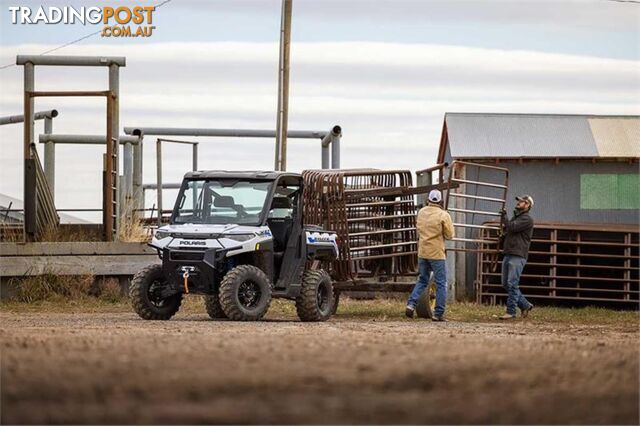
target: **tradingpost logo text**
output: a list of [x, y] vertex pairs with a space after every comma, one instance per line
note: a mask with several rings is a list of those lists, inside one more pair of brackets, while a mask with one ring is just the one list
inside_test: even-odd
[[56, 24], [69, 25], [73, 24], [92, 25], [104, 25], [101, 31], [102, 37], [151, 37], [156, 27], [152, 25], [155, 6], [141, 6], [129, 7], [125, 6], [81, 7], [74, 7], [70, 6], [58, 7], [51, 6], [34, 8], [23, 6], [9, 6], [12, 24], [29, 25], [45, 24], [49, 25]]

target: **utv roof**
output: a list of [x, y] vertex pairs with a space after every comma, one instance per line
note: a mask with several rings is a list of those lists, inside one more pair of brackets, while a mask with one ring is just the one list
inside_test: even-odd
[[186, 173], [184, 177], [187, 179], [248, 179], [269, 180], [267, 181], [275, 180], [283, 176], [297, 178], [301, 177], [300, 173], [296, 173], [273, 171], [237, 171], [215, 170], [211, 170], [209, 171], [194, 171]]

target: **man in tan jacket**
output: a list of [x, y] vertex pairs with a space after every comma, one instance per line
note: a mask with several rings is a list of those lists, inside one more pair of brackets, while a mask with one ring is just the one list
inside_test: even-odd
[[454, 227], [450, 216], [444, 209], [442, 205], [442, 193], [438, 190], [432, 190], [428, 197], [429, 203], [419, 211], [417, 219], [417, 229], [419, 238], [418, 247], [418, 256], [419, 276], [416, 284], [408, 301], [405, 313], [408, 317], [412, 318], [419, 298], [428, 285], [430, 274], [433, 270], [436, 284], [436, 307], [432, 321], [445, 321], [444, 317], [447, 293], [446, 266], [445, 241], [454, 238]]

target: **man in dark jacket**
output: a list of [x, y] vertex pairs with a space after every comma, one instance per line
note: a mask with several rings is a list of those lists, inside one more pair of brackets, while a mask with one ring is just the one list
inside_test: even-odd
[[516, 318], [516, 307], [520, 307], [523, 317], [527, 317], [533, 306], [524, 296], [519, 288], [520, 277], [527, 260], [534, 224], [529, 212], [535, 203], [530, 195], [524, 195], [516, 198], [517, 202], [512, 219], [507, 219], [505, 210], [502, 210], [502, 219], [504, 238], [503, 252], [504, 256], [502, 267], [502, 285], [507, 292], [506, 314], [498, 318], [504, 320]]

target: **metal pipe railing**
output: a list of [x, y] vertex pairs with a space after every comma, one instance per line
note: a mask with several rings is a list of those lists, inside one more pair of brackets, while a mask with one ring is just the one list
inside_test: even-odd
[[461, 209], [455, 208], [449, 208], [448, 210], [450, 211], [462, 213], [467, 214], [474, 214], [483, 215], [494, 216], [501, 217], [500, 213], [484, 211], [476, 210]]
[[451, 197], [455, 197], [471, 199], [476, 199], [486, 201], [503, 203], [507, 200], [497, 198], [481, 196], [467, 194], [459, 193], [452, 192], [450, 195]]
[[[46, 143], [50, 142], [56, 144], [106, 144], [106, 136], [102, 135], [87, 135], [65, 134], [39, 134], [39, 143]], [[122, 136], [118, 137], [120, 145], [125, 143], [134, 145], [139, 143], [139, 137], [133, 136]]]
[[[274, 138], [276, 133], [275, 130], [236, 129], [193, 128], [178, 128], [156, 127], [124, 127], [125, 134], [137, 136], [181, 136], [204, 137], [244, 137], [267, 138]], [[322, 131], [301, 131], [289, 130], [287, 134], [289, 138], [314, 139], [322, 139], [330, 132]]]
[[462, 179], [451, 179], [450, 181], [452, 182], [466, 184], [476, 185], [490, 187], [498, 188], [503, 189], [507, 189], [508, 187], [504, 185], [497, 184], [485, 182], [474, 181]]
[[126, 57], [111, 57], [89, 56], [48, 55], [17, 55], [16, 61], [16, 65], [22, 65], [31, 64], [35, 66], [109, 66], [113, 65], [122, 66], [126, 66]]
[[[20, 123], [24, 122], [24, 117], [23, 113], [18, 115], [14, 115], [10, 116], [0, 117], [0, 125], [4, 125], [11, 124]], [[54, 109], [50, 110], [40, 111], [34, 113], [34, 120], [40, 120], [50, 118], [48, 119], [54, 118], [58, 116], [58, 111]]]

